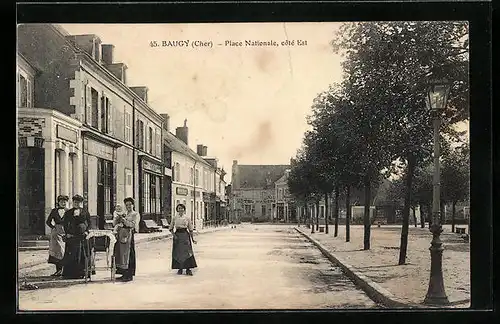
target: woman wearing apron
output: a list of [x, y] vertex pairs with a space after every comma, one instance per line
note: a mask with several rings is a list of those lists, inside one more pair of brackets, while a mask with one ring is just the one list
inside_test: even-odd
[[64, 215], [67, 210], [66, 205], [70, 197], [62, 195], [57, 196], [57, 204], [56, 208], [52, 209], [46, 221], [46, 225], [51, 228], [49, 248], [49, 254], [48, 263], [54, 264], [56, 267], [56, 272], [50, 276], [61, 276], [63, 267], [62, 262], [64, 255], [65, 250], [64, 233], [64, 228], [63, 223]]
[[126, 215], [115, 215], [113, 221], [113, 226], [120, 224], [123, 226], [117, 228], [117, 241], [115, 244], [114, 252], [116, 265], [117, 269], [115, 273], [123, 275], [115, 279], [125, 282], [132, 281], [136, 271], [136, 258], [134, 234], [139, 231], [140, 214], [136, 211], [134, 206], [135, 202], [133, 198], [129, 197], [124, 200], [126, 208]]
[[173, 218], [170, 229], [173, 234], [172, 264], [172, 269], [178, 269], [178, 274], [183, 275], [183, 269], [186, 269], [186, 275], [193, 275], [191, 269], [197, 267], [197, 264], [194, 255], [191, 242], [196, 243], [193, 237], [193, 225], [190, 218], [185, 213], [186, 209], [183, 204], [179, 204], [176, 208], [178, 215]]

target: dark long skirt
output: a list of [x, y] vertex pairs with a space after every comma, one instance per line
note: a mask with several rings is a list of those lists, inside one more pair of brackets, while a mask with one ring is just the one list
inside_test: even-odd
[[[126, 277], [131, 277], [135, 276], [136, 270], [136, 261], [135, 246], [134, 233], [133, 231], [131, 235], [130, 250], [128, 268], [126, 269], [117, 268], [115, 273], [122, 275]], [[119, 248], [119, 242], [116, 242], [115, 245], [115, 252], [116, 254]]]
[[172, 269], [189, 269], [196, 268], [197, 266], [192, 247], [192, 244], [189, 232], [185, 229], [177, 229], [174, 235], [173, 243], [172, 256]]
[[[90, 264], [90, 253], [88, 241], [83, 238], [79, 237], [66, 238], [65, 254], [62, 261], [63, 269], [62, 273], [62, 277], [68, 279], [82, 279], [85, 277], [86, 265], [86, 259]], [[90, 277], [90, 272], [87, 276]]]

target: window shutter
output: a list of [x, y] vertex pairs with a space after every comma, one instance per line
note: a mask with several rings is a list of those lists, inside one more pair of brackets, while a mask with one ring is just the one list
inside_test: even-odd
[[91, 125], [92, 123], [92, 103], [91, 88], [88, 84], [85, 86], [86, 94], [86, 124]]
[[111, 101], [109, 98], [106, 98], [107, 104], [107, 110], [108, 115], [107, 118], [107, 133], [109, 134], [113, 134], [113, 126], [112, 128], [113, 122], [113, 109]]
[[27, 107], [30, 108], [32, 107], [32, 84], [30, 80], [28, 78], [27, 81]]
[[145, 151], [149, 153], [150, 153], [149, 148], [149, 131], [146, 131], [145, 142], [146, 148], [145, 146]]

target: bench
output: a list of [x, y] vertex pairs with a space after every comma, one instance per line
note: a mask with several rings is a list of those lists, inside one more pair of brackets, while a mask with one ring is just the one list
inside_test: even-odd
[[465, 228], [463, 227], [456, 227], [455, 230], [456, 233], [459, 234], [466, 234], [465, 232]]
[[162, 218], [161, 220], [160, 218], [161, 226], [164, 228], [169, 228], [169, 225], [167, 219]]
[[156, 224], [157, 223], [152, 220], [143, 220], [143, 222], [144, 228], [147, 233], [156, 232], [161, 232], [161, 227]]

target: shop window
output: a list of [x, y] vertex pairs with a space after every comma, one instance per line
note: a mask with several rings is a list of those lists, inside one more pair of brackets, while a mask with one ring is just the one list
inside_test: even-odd
[[155, 204], [156, 208], [156, 213], [159, 214], [161, 213], [161, 189], [162, 191], [161, 184], [161, 179], [159, 176], [155, 176], [156, 182], [156, 198], [155, 196], [156, 202]]
[[74, 165], [75, 167], [74, 158], [74, 154], [70, 154], [69, 156], [68, 154], [68, 188], [69, 192], [67, 193], [69, 197], [73, 197], [75, 190], [74, 185], [75, 183], [74, 179], [75, 171]]
[[113, 208], [112, 204], [113, 182], [113, 164], [111, 161], [100, 159], [100, 161], [102, 164], [101, 168], [102, 172], [102, 180], [104, 191], [104, 214], [109, 216], [112, 212], [112, 208]]
[[150, 192], [151, 188], [150, 183], [150, 174], [145, 172], [144, 171], [143, 188], [143, 204], [144, 204], [143, 208], [143, 212], [146, 213], [150, 213]]

